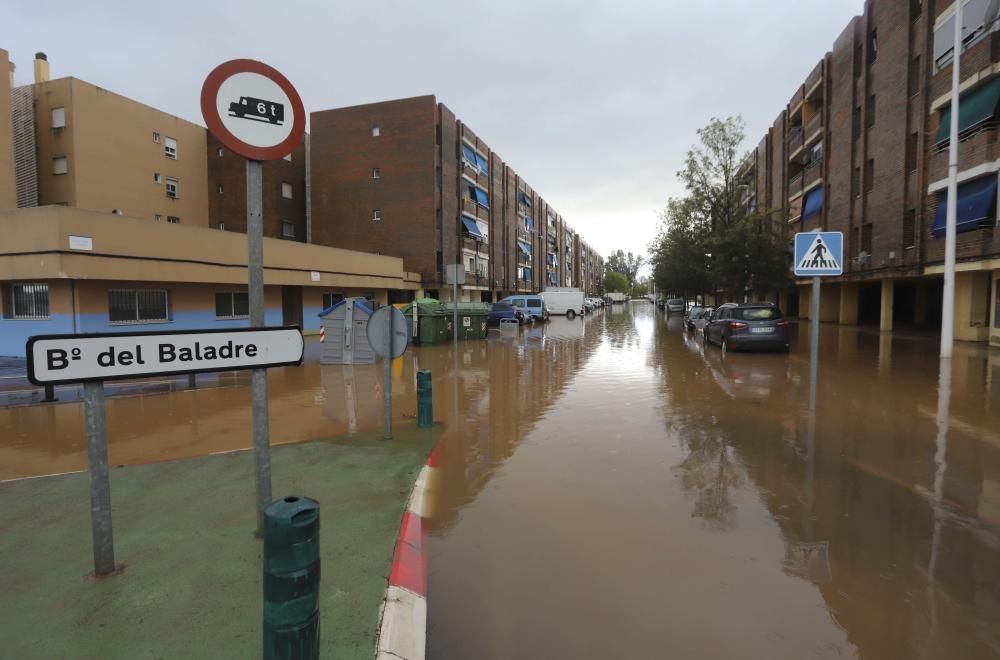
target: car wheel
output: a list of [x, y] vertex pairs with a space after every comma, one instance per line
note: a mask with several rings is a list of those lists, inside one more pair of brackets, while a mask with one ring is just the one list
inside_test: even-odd
[[576, 314], [574, 310], [570, 309], [571, 310], [568, 310], [566, 314], [567, 318], [571, 320], [575, 318]]

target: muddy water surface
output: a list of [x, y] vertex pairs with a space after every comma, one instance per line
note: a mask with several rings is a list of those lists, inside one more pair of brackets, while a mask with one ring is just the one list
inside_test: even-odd
[[[413, 424], [416, 369], [434, 373], [435, 417], [444, 429], [430, 542], [429, 658], [1000, 658], [1000, 359], [984, 348], [960, 346], [952, 366], [946, 409], [941, 407], [936, 341], [824, 326], [817, 415], [807, 415], [808, 370], [804, 325], [790, 355], [720, 355], [644, 304], [612, 308], [584, 320], [558, 320], [489, 341], [412, 349], [393, 365], [396, 424]], [[246, 375], [225, 374], [205, 389], [112, 398], [108, 401], [110, 460], [116, 464], [147, 462], [243, 448], [250, 444], [249, 390]], [[381, 425], [382, 366], [322, 367], [311, 360], [300, 368], [272, 370], [269, 377], [272, 439], [276, 443], [376, 429]], [[82, 407], [72, 403], [0, 409], [0, 480], [86, 468]]]

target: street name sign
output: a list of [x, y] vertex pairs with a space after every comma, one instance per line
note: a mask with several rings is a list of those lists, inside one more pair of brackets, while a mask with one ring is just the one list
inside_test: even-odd
[[37, 385], [50, 385], [208, 372], [263, 368], [301, 364], [304, 346], [301, 330], [297, 327], [179, 331], [170, 333], [150, 332], [47, 335], [30, 337], [27, 346], [28, 380]]
[[200, 101], [203, 117], [210, 132], [225, 146], [237, 154], [254, 161], [277, 160], [292, 152], [302, 141], [306, 120], [303, 103], [295, 88], [280, 72], [261, 62], [247, 59], [236, 59], [221, 64], [210, 73], [203, 84]]
[[799, 277], [840, 276], [843, 271], [843, 234], [839, 232], [804, 232], [795, 234], [794, 249], [794, 274]]
[[407, 324], [405, 316], [399, 309], [391, 305], [387, 305], [379, 308], [370, 316], [367, 325], [367, 339], [372, 350], [381, 358], [386, 359], [386, 352], [387, 346], [386, 335], [389, 325], [385, 316], [391, 314], [392, 333], [391, 352], [390, 359], [398, 358], [404, 353], [408, 345], [409, 337], [407, 331]]

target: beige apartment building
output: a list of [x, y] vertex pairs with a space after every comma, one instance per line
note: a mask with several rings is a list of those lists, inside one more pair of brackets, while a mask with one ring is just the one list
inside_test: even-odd
[[6, 50], [0, 49], [0, 208], [9, 208], [17, 205], [14, 165], [13, 129], [11, 117], [11, 90], [14, 72]]

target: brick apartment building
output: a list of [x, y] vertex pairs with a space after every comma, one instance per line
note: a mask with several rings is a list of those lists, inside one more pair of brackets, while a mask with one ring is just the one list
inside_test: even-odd
[[451, 301], [451, 288], [443, 280], [447, 264], [463, 263], [467, 275], [459, 297], [465, 301], [492, 301], [515, 292], [536, 292], [551, 286], [573, 286], [595, 293], [603, 275], [603, 261], [542, 197], [478, 135], [431, 95], [311, 113], [311, 190], [312, 240], [317, 243], [402, 257], [407, 270], [419, 272], [425, 294]]
[[[884, 331], [897, 324], [940, 328], [944, 240], [944, 223], [954, 4], [938, 0], [866, 0], [863, 14], [852, 19], [823, 58], [815, 65], [752, 153], [746, 170], [753, 204], [787, 221], [789, 233], [817, 229], [845, 233], [845, 276], [825, 281], [820, 319], [848, 324], [878, 322]], [[1000, 94], [1000, 22], [986, 18], [989, 0], [963, 1], [964, 48], [961, 58], [959, 211], [958, 222], [955, 337], [960, 340], [1000, 342], [997, 307], [1000, 302], [1000, 239], [997, 235], [998, 105]], [[809, 308], [809, 288], [801, 283], [797, 308], [807, 315]]]
[[[17, 86], [7, 51], [0, 51], [3, 87], [0, 91], [0, 337], [0, 356], [23, 356], [26, 338], [34, 334], [116, 331], [139, 325], [145, 330], [247, 326], [245, 222], [246, 218], [245, 161], [220, 148], [205, 128], [73, 77], [50, 80], [48, 59], [41, 52], [35, 57], [33, 82]], [[304, 244], [308, 241], [307, 141], [287, 158], [263, 165], [266, 324], [300, 324], [306, 331], [319, 329], [318, 312], [338, 297], [362, 295], [385, 303], [391, 290], [396, 297], [413, 296], [419, 287], [418, 276], [406, 272], [399, 258]]]

